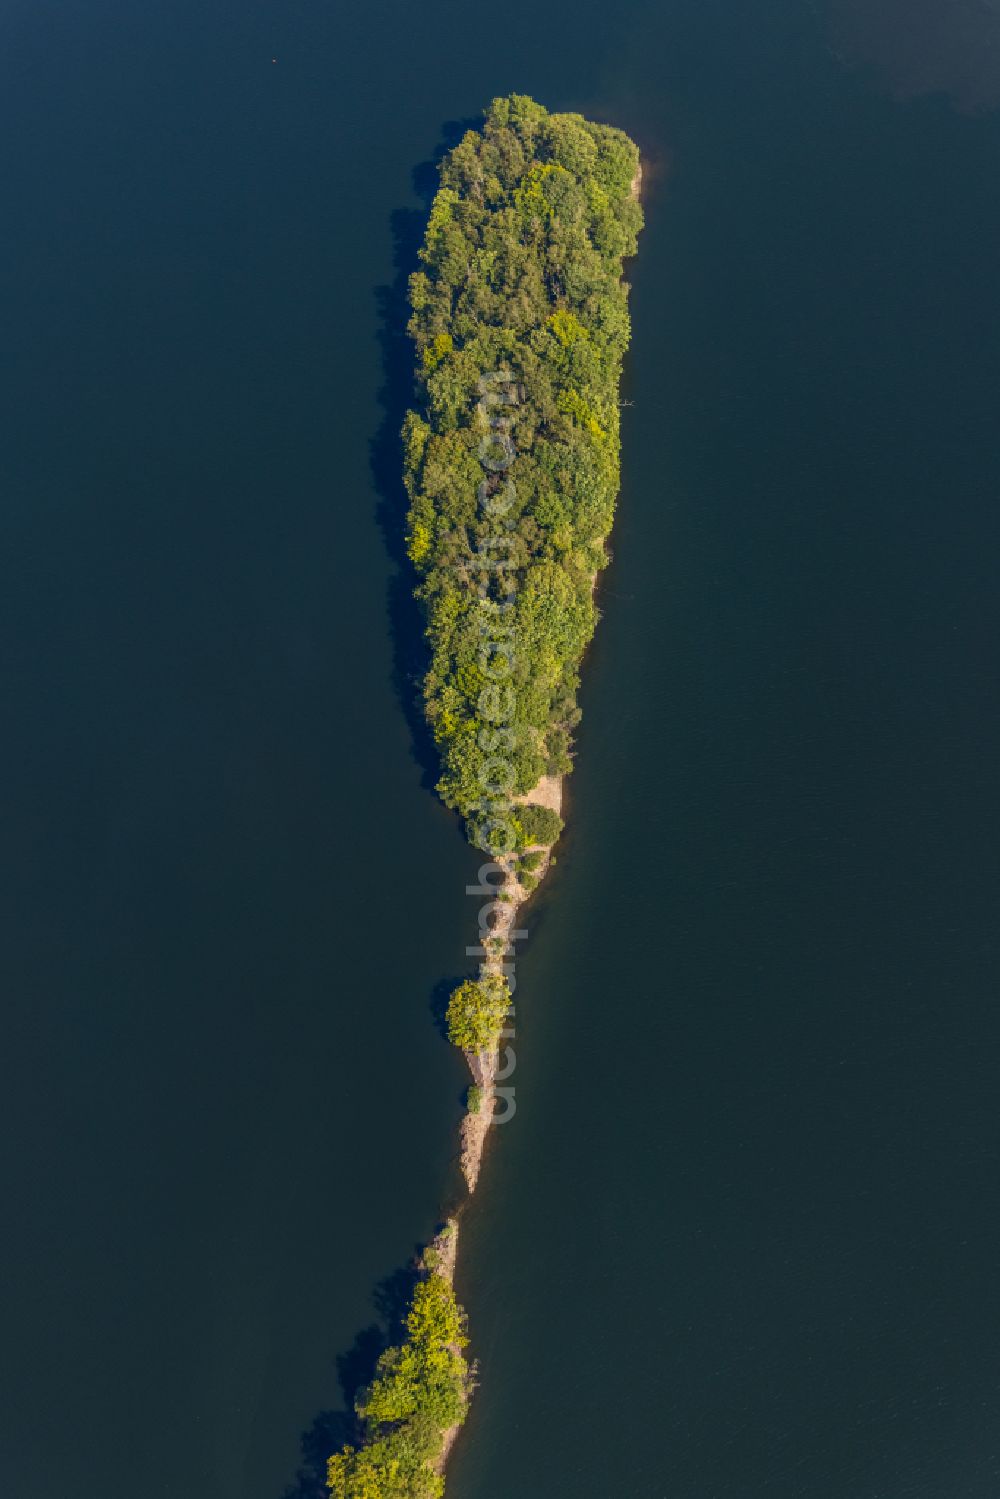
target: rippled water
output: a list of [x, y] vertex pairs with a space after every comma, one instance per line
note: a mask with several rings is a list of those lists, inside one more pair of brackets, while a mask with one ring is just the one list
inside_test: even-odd
[[826, 0], [824, 5], [835, 50], [849, 63], [862, 66], [885, 83], [896, 97], [903, 99], [941, 93], [962, 109], [976, 111], [1000, 107], [1000, 7], [992, 0], [920, 0], [902, 5], [896, 0]]

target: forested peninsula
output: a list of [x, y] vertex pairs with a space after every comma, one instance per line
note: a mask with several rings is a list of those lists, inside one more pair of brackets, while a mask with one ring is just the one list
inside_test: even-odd
[[[432, 659], [424, 683], [425, 711], [443, 762], [438, 791], [466, 819], [474, 842], [497, 853], [510, 853], [487, 804], [508, 793], [526, 795], [544, 777], [569, 771], [581, 658], [596, 624], [592, 580], [603, 565], [619, 484], [619, 380], [630, 328], [621, 261], [634, 253], [642, 216], [636, 193], [639, 151], [622, 131], [571, 115], [553, 115], [526, 97], [495, 100], [481, 132], [469, 132], [445, 160], [410, 294], [420, 402], [404, 423], [405, 480], [409, 494], [408, 551], [419, 576]], [[558, 831], [553, 819], [525, 809], [516, 817], [515, 844], [551, 843]]]
[[[571, 768], [581, 658], [596, 626], [595, 581], [604, 565], [619, 485], [619, 381], [630, 332], [623, 259], [634, 254], [641, 225], [639, 152], [623, 131], [570, 114], [551, 114], [526, 96], [495, 99], [480, 130], [470, 130], [445, 158], [410, 293], [409, 331], [416, 349], [416, 402], [403, 424], [404, 479], [409, 498], [407, 545], [426, 622], [429, 661], [423, 683], [424, 710], [440, 756], [439, 795], [463, 817], [470, 840], [484, 852], [478, 973], [456, 986], [447, 1009], [448, 1036], [465, 1054], [473, 1078], [462, 1133], [462, 1167], [469, 1191], [474, 1190], [497, 1099], [499, 1049], [511, 1003], [516, 912], [545, 874], [561, 831], [561, 779]], [[453, 1218], [424, 1258], [401, 1342], [382, 1354], [372, 1385], [358, 1396], [359, 1440], [330, 1459], [328, 1479], [334, 1499], [440, 1499], [446, 1455], [466, 1413], [474, 1376], [465, 1356], [465, 1318], [452, 1289], [458, 1226]]]

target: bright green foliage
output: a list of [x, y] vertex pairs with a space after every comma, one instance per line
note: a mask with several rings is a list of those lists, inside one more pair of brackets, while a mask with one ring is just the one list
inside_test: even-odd
[[558, 813], [550, 808], [535, 804], [526, 804], [518, 806], [516, 813], [516, 822], [519, 828], [521, 846], [526, 848], [535, 845], [550, 845], [556, 841], [563, 828], [563, 823]]
[[593, 577], [604, 564], [619, 482], [619, 379], [630, 330], [622, 258], [634, 254], [642, 217], [632, 186], [638, 170], [638, 149], [621, 131], [571, 115], [554, 115], [524, 96], [494, 100], [479, 131], [470, 131], [445, 159], [417, 270], [410, 283], [410, 332], [416, 348], [419, 406], [404, 422], [404, 475], [410, 499], [407, 543], [426, 613], [431, 659], [424, 685], [425, 710], [441, 755], [440, 795], [467, 819], [472, 836], [483, 844], [486, 803], [530, 791], [543, 773], [562, 774], [570, 768], [580, 660], [596, 624]]
[[499, 975], [488, 975], [476, 980], [466, 980], [452, 992], [447, 1011], [448, 1035], [453, 1044], [469, 1052], [481, 1053], [493, 1050], [499, 1039], [510, 1004], [510, 993], [507, 979]]
[[464, 1419], [468, 1394], [468, 1366], [462, 1350], [466, 1345], [464, 1318], [449, 1282], [437, 1273], [429, 1273], [417, 1285], [407, 1318], [405, 1342], [382, 1353], [372, 1385], [359, 1397], [355, 1410], [364, 1424], [365, 1442], [358, 1448], [346, 1447], [328, 1460], [328, 1486], [335, 1499], [440, 1499], [444, 1482], [432, 1469], [442, 1450], [444, 1432]]

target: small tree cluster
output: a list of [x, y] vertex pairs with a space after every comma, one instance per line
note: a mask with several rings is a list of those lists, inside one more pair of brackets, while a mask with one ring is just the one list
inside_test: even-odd
[[559, 814], [549, 807], [530, 803], [519, 806], [516, 813], [516, 819], [520, 832], [519, 841], [522, 848], [527, 848], [533, 845], [552, 845], [558, 838], [563, 829], [564, 824]]
[[510, 991], [506, 978], [498, 975], [488, 975], [480, 979], [463, 981], [452, 993], [447, 1010], [448, 1035], [453, 1044], [469, 1052], [479, 1054], [493, 1050], [498, 1042], [510, 1003]]

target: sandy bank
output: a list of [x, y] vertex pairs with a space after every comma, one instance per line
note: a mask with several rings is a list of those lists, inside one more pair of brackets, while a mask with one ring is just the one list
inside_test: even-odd
[[[473, 1192], [478, 1182], [486, 1140], [492, 1124], [496, 1100], [496, 1081], [501, 1062], [499, 1050], [484, 1053], [464, 1052], [474, 1083], [481, 1089], [479, 1108], [466, 1114], [462, 1122], [460, 1136], [460, 1153], [461, 1167], [469, 1192]], [[502, 975], [504, 962], [514, 960], [517, 945], [509, 940], [520, 909], [529, 896], [517, 878], [515, 860], [502, 858], [497, 861], [504, 870], [504, 878], [497, 895], [506, 898], [495, 912], [487, 944], [492, 949], [480, 966], [480, 976]], [[518, 803], [542, 805], [560, 814], [563, 800], [563, 777], [552, 775], [543, 777], [529, 792], [514, 798]], [[548, 871], [552, 849], [543, 845], [535, 845], [534, 850], [542, 854], [542, 860], [533, 872], [539, 883]]]

